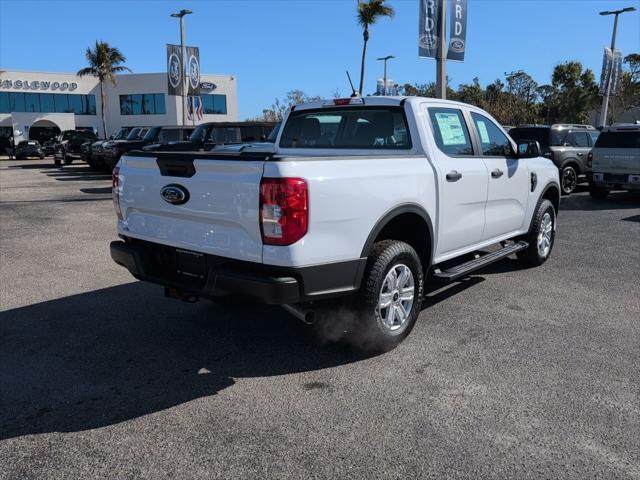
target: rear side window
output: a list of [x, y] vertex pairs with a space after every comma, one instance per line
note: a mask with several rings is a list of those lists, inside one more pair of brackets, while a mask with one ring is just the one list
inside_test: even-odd
[[589, 132], [589, 134], [591, 138], [591, 145], [595, 145], [596, 142], [598, 137], [599, 137], [600, 132], [596, 131], [597, 132]]
[[482, 154], [486, 156], [505, 156], [510, 146], [510, 142], [506, 135], [489, 119], [484, 116], [472, 111], [471, 115], [476, 127], [481, 144], [482, 150]]
[[467, 126], [461, 110], [457, 109], [443, 108], [430, 108], [428, 109], [434, 136], [437, 146], [443, 153], [453, 156], [466, 156], [473, 155], [473, 150]]
[[280, 148], [324, 148], [347, 149], [411, 149], [411, 141], [404, 112], [401, 108], [351, 107], [326, 108], [325, 109], [294, 112], [290, 115], [282, 133], [280, 141]]
[[640, 149], [640, 131], [610, 131], [601, 133], [598, 138], [594, 147], [595, 148], [610, 148], [633, 149]]
[[529, 140], [536, 141], [544, 148], [550, 146], [551, 128], [514, 128], [509, 131], [510, 136], [517, 142], [521, 142]]
[[589, 140], [588, 136], [589, 137], [587, 132], [584, 132], [574, 131], [572, 135], [573, 137], [573, 145], [577, 147], [590, 147]]

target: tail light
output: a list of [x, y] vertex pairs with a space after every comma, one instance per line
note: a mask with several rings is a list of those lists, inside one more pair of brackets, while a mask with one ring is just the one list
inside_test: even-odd
[[120, 170], [119, 166], [115, 166], [112, 172], [112, 195], [114, 207], [117, 216], [119, 220], [123, 219], [122, 211], [121, 211], [119, 199], [120, 198], [121, 182], [119, 171]]
[[589, 152], [587, 158], [587, 166], [588, 168], [592, 168], [593, 157], [593, 153], [591, 152]]
[[290, 245], [298, 241], [306, 234], [308, 226], [308, 187], [305, 180], [298, 178], [263, 178], [260, 185], [260, 215], [262, 239], [264, 244], [273, 245]]

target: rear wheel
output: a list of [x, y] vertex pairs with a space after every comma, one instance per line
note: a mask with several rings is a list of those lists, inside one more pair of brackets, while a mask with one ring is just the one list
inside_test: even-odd
[[424, 286], [424, 280], [421, 262], [415, 250], [408, 244], [394, 240], [385, 240], [375, 244], [364, 274], [361, 290], [354, 300], [358, 303], [352, 308], [353, 318], [347, 328], [347, 341], [354, 347], [367, 353], [380, 353], [393, 349], [410, 333], [420, 313]]
[[565, 195], [569, 195], [574, 192], [577, 185], [578, 179], [578, 175], [576, 170], [573, 166], [569, 165], [562, 169], [561, 174], [561, 183], [562, 193]]
[[554, 244], [555, 237], [556, 217], [556, 213], [552, 203], [545, 199], [539, 205], [534, 215], [532, 226], [530, 231], [524, 239], [529, 243], [528, 248], [517, 253], [518, 260], [526, 266], [538, 266], [544, 263], [550, 255]]

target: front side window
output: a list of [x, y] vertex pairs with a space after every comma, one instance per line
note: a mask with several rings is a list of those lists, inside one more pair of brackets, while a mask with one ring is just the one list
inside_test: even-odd
[[439, 149], [444, 153], [451, 156], [469, 156], [473, 155], [473, 150], [467, 126], [461, 110], [449, 108], [430, 108], [428, 109], [435, 141]]
[[509, 139], [495, 124], [495, 123], [486, 117], [474, 112], [470, 112], [480, 140], [483, 156], [505, 156], [511, 146]]
[[290, 115], [284, 127], [280, 142], [280, 148], [313, 148], [358, 149], [411, 149], [411, 142], [404, 112], [401, 108], [369, 107], [339, 107], [319, 110], [313, 110], [294, 112]]

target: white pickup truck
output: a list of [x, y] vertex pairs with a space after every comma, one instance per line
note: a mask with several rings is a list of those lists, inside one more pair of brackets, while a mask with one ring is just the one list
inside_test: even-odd
[[305, 103], [292, 108], [280, 127], [275, 144], [240, 147], [237, 152], [178, 153], [132, 152], [123, 156], [113, 172], [113, 196], [120, 241], [111, 242], [111, 257], [139, 279], [163, 285], [167, 295], [193, 302], [201, 297], [215, 300], [231, 294], [248, 295], [266, 303], [283, 305], [289, 312], [310, 323], [319, 309], [340, 303], [343, 316], [351, 318], [344, 335], [367, 339], [364, 349], [381, 352], [393, 348], [410, 332], [420, 312], [425, 281], [451, 281], [514, 253], [526, 265], [541, 265], [548, 257], [553, 247], [560, 196], [558, 170], [549, 160], [539, 156], [538, 142], [525, 141], [517, 145], [487, 112], [466, 104], [419, 97], [358, 97]]

